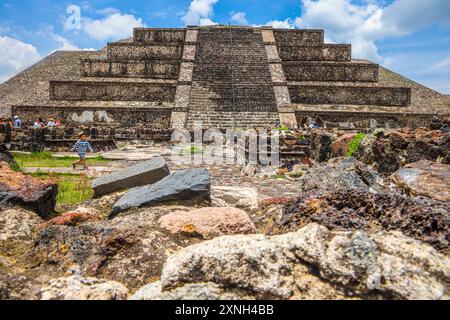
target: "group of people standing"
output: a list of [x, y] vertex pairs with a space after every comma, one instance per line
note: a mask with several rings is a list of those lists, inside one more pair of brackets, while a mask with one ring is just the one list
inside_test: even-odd
[[35, 128], [56, 127], [57, 127], [61, 126], [61, 122], [58, 120], [53, 119], [55, 118], [50, 118], [46, 124], [41, 117], [40, 119], [40, 117], [36, 119], [33, 126]]

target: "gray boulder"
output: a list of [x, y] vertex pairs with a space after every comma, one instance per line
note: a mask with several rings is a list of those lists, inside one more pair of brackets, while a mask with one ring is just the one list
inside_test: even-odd
[[211, 198], [210, 194], [211, 186], [209, 171], [205, 169], [191, 169], [177, 172], [151, 185], [147, 185], [142, 187], [137, 187], [130, 190], [115, 203], [109, 217], [113, 218], [122, 212], [134, 207], [150, 206], [166, 202], [184, 200], [188, 200], [198, 202], [204, 200], [210, 202]]
[[107, 175], [100, 176], [92, 182], [92, 188], [94, 189], [96, 197], [122, 190], [154, 183], [171, 174], [163, 157], [157, 157], [150, 160], [145, 161], [120, 171]]
[[[372, 233], [360, 231], [347, 232], [331, 231], [320, 225], [314, 223], [306, 226], [296, 232], [270, 237], [255, 235], [224, 236], [182, 249], [168, 258], [162, 272], [161, 279], [162, 295], [169, 296], [185, 285], [212, 283], [218, 285], [222, 292], [240, 292], [258, 299], [345, 299], [349, 298], [372, 299], [449, 299], [448, 278], [450, 271], [449, 258], [428, 245], [405, 236], [399, 232], [378, 232]], [[154, 291], [147, 297], [155, 298]]]
[[384, 189], [384, 182], [377, 172], [354, 158], [335, 158], [325, 163], [317, 163], [311, 167], [309, 171], [301, 177], [299, 181], [300, 191], [305, 192], [311, 190], [318, 189], [332, 192], [344, 190], [357, 190], [361, 189], [368, 191], [378, 192]]

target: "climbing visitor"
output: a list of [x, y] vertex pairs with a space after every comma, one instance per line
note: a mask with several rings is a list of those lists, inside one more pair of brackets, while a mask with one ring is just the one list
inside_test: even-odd
[[14, 119], [13, 128], [16, 129], [20, 129], [22, 126], [22, 122], [20, 118], [16, 115], [15, 114]]
[[55, 118], [50, 118], [47, 124], [47, 127], [56, 127], [57, 125], [54, 119]]
[[43, 122], [42, 118], [37, 118], [35, 122], [33, 127], [36, 128], [44, 128], [45, 126], [44, 122]]
[[76, 170], [76, 166], [78, 165], [82, 165], [84, 170], [88, 169], [86, 161], [86, 154], [88, 151], [93, 152], [93, 150], [90, 144], [87, 140], [87, 135], [83, 133], [79, 133], [79, 139], [76, 143], [71, 150], [76, 151], [78, 154], [80, 159], [72, 164], [74, 170]]

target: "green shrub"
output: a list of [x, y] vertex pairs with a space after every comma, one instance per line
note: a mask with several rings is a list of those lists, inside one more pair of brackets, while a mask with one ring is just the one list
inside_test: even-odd
[[183, 148], [180, 152], [180, 156], [189, 155], [199, 154], [203, 154], [204, 151], [203, 148], [195, 145], [191, 145], [190, 147]]
[[347, 156], [350, 157], [354, 157], [362, 141], [366, 138], [366, 134], [360, 133], [359, 133], [355, 135], [348, 145]]

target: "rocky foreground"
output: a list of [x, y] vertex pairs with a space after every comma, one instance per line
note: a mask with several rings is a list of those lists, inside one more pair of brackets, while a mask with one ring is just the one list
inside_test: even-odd
[[[38, 182], [10, 169], [11, 159], [6, 153], [0, 166], [0, 299], [114, 299], [154, 300], [163, 299], [449, 299], [450, 260], [449, 255], [450, 167], [447, 162], [449, 133], [424, 133], [438, 150], [432, 156], [416, 157], [431, 150], [424, 148], [414, 149], [410, 143], [417, 144], [417, 134], [408, 132], [408, 143], [402, 143], [403, 133], [392, 131], [379, 136], [368, 136], [359, 147], [356, 157], [342, 157], [348, 137], [331, 141], [328, 152], [323, 145], [318, 148], [319, 159], [298, 179], [298, 196], [293, 198], [264, 198], [259, 195], [257, 189], [234, 186], [213, 186], [207, 169], [190, 169], [171, 173], [163, 158], [154, 159], [92, 182], [97, 196], [71, 211], [60, 214], [52, 212], [56, 195], [52, 182]], [[399, 161], [383, 162], [376, 152], [379, 143], [386, 145], [384, 152]], [[119, 188], [125, 180], [128, 189]], [[20, 186], [13, 181], [27, 181]]]

